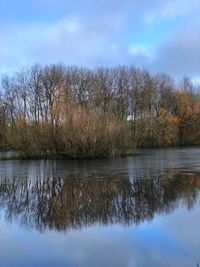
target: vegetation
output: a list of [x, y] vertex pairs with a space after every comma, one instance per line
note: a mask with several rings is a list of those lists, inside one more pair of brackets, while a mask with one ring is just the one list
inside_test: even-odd
[[188, 77], [184, 77], [181, 83], [177, 84], [171, 77], [165, 74], [152, 75], [148, 71], [138, 69], [134, 67], [100, 68], [93, 70], [75, 67], [66, 67], [62, 65], [41, 66], [36, 65], [29, 68], [25, 68], [15, 74], [2, 77], [0, 103], [0, 149], [11, 149], [19, 152], [22, 157], [97, 157], [119, 155], [125, 154], [135, 147], [159, 147], [185, 145], [200, 145], [200, 93], [197, 88]]

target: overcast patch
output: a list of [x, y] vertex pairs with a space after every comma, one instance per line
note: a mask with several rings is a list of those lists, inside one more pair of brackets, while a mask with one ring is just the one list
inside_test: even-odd
[[[118, 0], [82, 1], [73, 2], [60, 0], [40, 3], [32, 0], [28, 3], [24, 0], [20, 1], [19, 5], [12, 5], [14, 1], [8, 0], [2, 2], [0, 8], [1, 8], [0, 31], [1, 36], [0, 51], [0, 62], [1, 60], [0, 72], [21, 67], [21, 65], [30, 65], [36, 63], [46, 64], [60, 62], [71, 65], [79, 65], [88, 67], [105, 66], [110, 66], [122, 64], [128, 65], [132, 64], [138, 67], [144, 67], [154, 72], [166, 72], [176, 77], [182, 76], [186, 74], [198, 81], [199, 77], [200, 61], [200, 23], [199, 19], [200, 5], [200, 0], [194, 0], [161, 1], [157, 0], [151, 1], [144, 0], [140, 1], [132, 0], [122, 2]], [[13, 11], [19, 9], [18, 15]], [[3, 16], [7, 11], [7, 19]], [[27, 9], [22, 10], [22, 6]]]

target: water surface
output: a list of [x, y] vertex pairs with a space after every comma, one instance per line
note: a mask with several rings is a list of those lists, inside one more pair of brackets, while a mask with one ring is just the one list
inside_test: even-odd
[[8, 160], [0, 161], [0, 262], [3, 267], [51, 266], [94, 267], [171, 266], [196, 266], [200, 261], [200, 232], [199, 228], [200, 216], [200, 149], [188, 148], [187, 149], [145, 150], [140, 151], [136, 156], [109, 160], [82, 160], [78, 161], [50, 160], [37, 160], [33, 161]]

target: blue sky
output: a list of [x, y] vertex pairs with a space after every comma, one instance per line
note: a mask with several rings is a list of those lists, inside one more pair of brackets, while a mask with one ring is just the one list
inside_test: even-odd
[[200, 75], [200, 0], [170, 0], [166, 1], [156, 0], [100, 0], [96, 1], [92, 0], [39, 0], [0, 0], [0, 34], [1, 38], [0, 47], [0, 72], [9, 72], [19, 68], [24, 65], [29, 65], [37, 63], [46, 64], [62, 62], [68, 65], [76, 65], [89, 67], [104, 66], [115, 66], [120, 64], [133, 65], [146, 68], [153, 72], [166, 72], [176, 77], [180, 77], [186, 74], [195, 79], [199, 79]]

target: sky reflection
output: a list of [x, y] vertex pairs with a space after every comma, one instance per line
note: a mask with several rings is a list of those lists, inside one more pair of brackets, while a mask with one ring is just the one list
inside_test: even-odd
[[173, 214], [162, 216], [156, 216], [152, 222], [147, 222], [143, 223], [138, 226], [130, 226], [124, 227], [120, 225], [108, 226], [101, 226], [95, 225], [86, 229], [78, 230], [71, 230], [65, 234], [52, 231], [45, 231], [44, 233], [23, 231], [23, 229], [14, 224], [9, 225], [1, 220], [0, 226], [1, 244], [0, 256], [2, 266], [8, 266], [10, 267], [19, 266], [23, 267], [28, 266], [58, 266], [87, 267], [94, 266], [99, 267], [103, 266], [107, 267], [114, 266], [119, 267], [126, 266], [124, 267], [136, 266], [140, 267], [147, 266], [184, 266], [196, 266], [196, 262], [200, 262], [200, 255], [199, 251], [200, 237], [199, 228], [200, 212], [199, 208], [189, 212], [186, 208], [179, 208]]
[[0, 162], [0, 267], [35, 267], [39, 266], [50, 267], [142, 267], [149, 266], [170, 267], [185, 267], [196, 266], [200, 261], [200, 233], [199, 229], [200, 213], [200, 172], [198, 172], [197, 156], [199, 150], [192, 151], [189, 149], [184, 153], [180, 150], [157, 151], [160, 157], [152, 154], [147, 150], [144, 154], [133, 158], [110, 161], [82, 162], [46, 161], [8, 161]]

